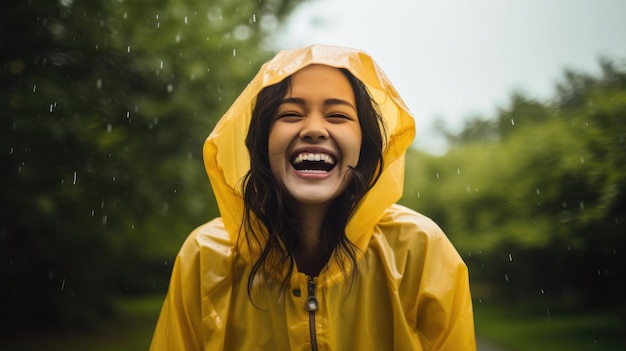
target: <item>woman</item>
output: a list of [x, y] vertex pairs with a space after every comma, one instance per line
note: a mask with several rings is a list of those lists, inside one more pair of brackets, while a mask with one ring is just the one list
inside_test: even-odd
[[176, 260], [168, 292], [150, 349], [154, 350], [475, 350], [473, 319], [466, 267], [442, 231], [430, 219], [395, 203], [402, 194], [404, 155], [414, 136], [414, 121], [403, 102], [375, 62], [362, 51], [319, 45], [281, 53], [265, 64], [211, 133], [204, 146], [205, 164], [222, 216], [198, 228], [187, 238]]

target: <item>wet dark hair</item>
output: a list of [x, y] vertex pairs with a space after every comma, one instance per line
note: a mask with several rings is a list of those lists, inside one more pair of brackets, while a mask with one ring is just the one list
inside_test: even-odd
[[[269, 283], [269, 277], [277, 277], [283, 288], [288, 288], [290, 275], [296, 263], [294, 254], [298, 245], [298, 233], [301, 228], [299, 215], [292, 204], [294, 200], [289, 193], [282, 182], [275, 178], [270, 168], [268, 145], [270, 129], [280, 104], [290, 88], [291, 82], [289, 77], [280, 82], [262, 89], [257, 97], [245, 143], [250, 155], [250, 168], [243, 179], [242, 186], [244, 205], [244, 214], [242, 224], [243, 239], [251, 247], [257, 247], [261, 249], [260, 255], [253, 265], [248, 281], [248, 292], [250, 296], [255, 276], [260, 275], [264, 282]], [[331, 202], [326, 210], [321, 227], [322, 236], [323, 258], [325, 262], [335, 259], [344, 274], [353, 282], [356, 277], [358, 248], [346, 237], [345, 228], [361, 200], [367, 192], [377, 181], [383, 169], [383, 159], [382, 154], [385, 141], [384, 125], [378, 106], [373, 100], [364, 84], [346, 69], [340, 69], [349, 81], [355, 95], [356, 107], [362, 135], [361, 149], [358, 164], [350, 170], [349, 182], [344, 191]]]

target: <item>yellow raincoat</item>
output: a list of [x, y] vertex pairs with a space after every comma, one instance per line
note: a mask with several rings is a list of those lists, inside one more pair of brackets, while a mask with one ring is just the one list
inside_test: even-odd
[[[316, 45], [301, 49], [282, 52], [265, 64], [213, 130], [204, 146], [205, 165], [217, 200], [221, 216], [197, 228], [184, 243], [176, 259], [169, 288], [152, 341], [151, 350], [407, 350], [439, 350], [460, 351], [476, 349], [467, 268], [441, 229], [428, 218], [394, 203], [401, 197], [404, 171], [404, 154], [414, 138], [414, 121], [406, 106], [382, 71], [366, 53], [351, 49]], [[247, 250], [236, 250], [235, 245], [243, 211], [240, 182], [249, 167], [249, 156], [244, 144], [256, 96], [262, 88], [277, 83], [309, 64], [321, 64], [348, 69], [365, 84], [380, 107], [388, 132], [384, 155], [385, 168], [378, 182], [366, 195], [346, 228], [347, 237], [362, 250], [358, 268], [358, 278], [352, 286], [332, 259], [315, 279], [293, 270], [289, 289], [253, 289], [253, 304], [248, 295], [247, 280], [253, 260]], [[307, 310], [307, 302], [312, 295], [319, 305], [312, 311]]]

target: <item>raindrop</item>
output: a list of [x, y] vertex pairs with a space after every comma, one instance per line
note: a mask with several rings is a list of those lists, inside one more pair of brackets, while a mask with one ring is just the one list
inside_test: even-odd
[[540, 191], [537, 187], [536, 192], [536, 194], [539, 195], [540, 193]]
[[255, 23], [256, 23], [256, 14], [253, 14], [252, 18], [252, 22]]
[[127, 48], [127, 53], [130, 53], [131, 51], [131, 45], [128, 45]]
[[180, 42], [181, 36], [180, 34], [177, 34], [175, 38], [175, 42], [178, 43]]
[[457, 174], [460, 175], [460, 170], [461, 169], [457, 168]]
[[110, 133], [112, 132], [112, 126], [113, 125], [109, 124], [107, 126], [107, 132]]
[[126, 114], [126, 118], [129, 119], [130, 119], [130, 111], [127, 111]]
[[33, 90], [31, 91], [36, 92], [36, 88], [37, 86], [35, 83], [33, 86]]
[[505, 281], [508, 282], [509, 282], [509, 279], [508, 274], [505, 274]]
[[187, 24], [188, 22], [188, 18], [186, 15], [184, 18], [184, 23]]
[[103, 215], [102, 220], [102, 225], [105, 226], [106, 226], [108, 218], [108, 216], [107, 215]]
[[55, 103], [51, 103], [49, 108], [49, 112], [52, 113], [54, 108], [55, 106], [56, 108], [56, 101]]
[[163, 60], [161, 60], [160, 63], [160, 69], [163, 69]]
[[439, 179], [440, 177], [438, 171], [436, 174], [436, 178]]
[[77, 172], [75, 171], [73, 175], [73, 183], [75, 186], [77, 179]]
[[173, 92], [173, 84], [168, 84], [167, 87], [167, 92], [169, 93]]
[[101, 210], [105, 209], [104, 208], [105, 202], [103, 201], [101, 201]]
[[64, 279], [62, 280], [61, 291], [65, 290], [64, 289], [66, 280]]
[[585, 206], [583, 201], [580, 201], [579, 203], [579, 207], [580, 209], [584, 209]]
[[508, 257], [509, 257], [509, 261], [512, 262], [513, 261], [512, 254], [509, 254]]
[[513, 125], [514, 127], [515, 123], [514, 119], [512, 119], [510, 120], [512, 125]]
[[101, 89], [102, 85], [102, 79], [98, 78], [96, 82], [96, 85], [97, 89]]
[[584, 157], [580, 157], [580, 160], [581, 164], [584, 164], [585, 160], [584, 162]]
[[233, 56], [236, 56], [236, 49], [233, 49]]
[[541, 294], [545, 294], [545, 293], [544, 289], [539, 290], [541, 291]]
[[127, 12], [124, 12], [123, 17], [125, 19], [127, 19], [128, 15]]

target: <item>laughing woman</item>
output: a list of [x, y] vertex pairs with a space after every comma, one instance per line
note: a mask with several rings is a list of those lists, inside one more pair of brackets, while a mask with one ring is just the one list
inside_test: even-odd
[[265, 64], [211, 133], [204, 146], [204, 162], [222, 215], [193, 231], [177, 255], [168, 291], [151, 344], [153, 350], [476, 350], [467, 268], [441, 229], [425, 216], [394, 203], [402, 196], [404, 154], [414, 138], [414, 121], [405, 105], [381, 70], [366, 53], [357, 50], [319, 45], [281, 53]]

